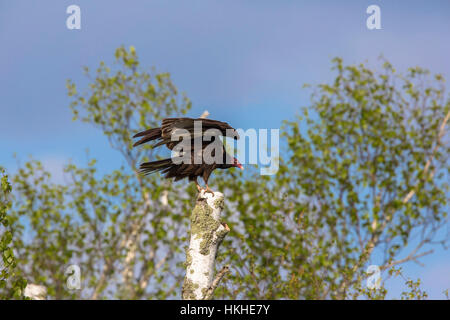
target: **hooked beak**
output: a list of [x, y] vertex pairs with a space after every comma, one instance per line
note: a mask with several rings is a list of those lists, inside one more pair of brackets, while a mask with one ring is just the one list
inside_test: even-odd
[[244, 170], [244, 168], [240, 162], [239, 164], [239, 162], [235, 157], [235, 166], [241, 169], [242, 170]]

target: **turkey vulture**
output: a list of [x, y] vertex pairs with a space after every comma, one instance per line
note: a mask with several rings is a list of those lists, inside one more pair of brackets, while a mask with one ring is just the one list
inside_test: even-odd
[[[208, 185], [208, 180], [211, 174], [216, 168], [225, 169], [233, 167], [237, 167], [243, 170], [243, 167], [238, 160], [227, 153], [224, 146], [219, 137], [231, 137], [235, 139], [239, 139], [238, 132], [227, 123], [215, 120], [199, 118], [167, 118], [162, 120], [162, 126], [158, 128], [152, 128], [138, 133], [132, 138], [141, 138], [133, 146], [137, 146], [154, 140], [153, 148], [164, 145], [173, 152], [178, 148], [182, 149], [178, 157], [173, 157], [166, 159], [143, 163], [139, 166], [142, 174], [150, 174], [159, 171], [165, 174], [164, 178], [169, 179], [173, 178], [176, 181], [186, 178], [195, 182], [199, 193], [202, 189], [197, 180], [200, 175], [206, 184], [206, 192], [213, 193]], [[205, 161], [208, 152], [210, 152], [209, 160], [214, 157], [215, 161]], [[182, 138], [182, 143], [178, 140]]]

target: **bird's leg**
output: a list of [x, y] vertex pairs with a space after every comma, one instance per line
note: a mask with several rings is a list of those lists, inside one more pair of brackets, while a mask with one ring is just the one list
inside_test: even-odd
[[206, 184], [205, 194], [207, 192], [212, 194], [214, 197], [214, 192], [210, 189], [208, 185]]
[[196, 177], [194, 181], [198, 190], [199, 194], [200, 193], [202, 189], [197, 180], [199, 178]]

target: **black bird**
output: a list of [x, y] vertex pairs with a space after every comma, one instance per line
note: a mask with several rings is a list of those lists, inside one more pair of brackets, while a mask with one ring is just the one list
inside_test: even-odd
[[[172, 158], [143, 163], [139, 166], [142, 174], [150, 174], [159, 171], [165, 174], [164, 178], [169, 179], [173, 178], [176, 181], [186, 178], [195, 182], [199, 193], [202, 189], [197, 180], [200, 175], [203, 179], [206, 186], [206, 192], [213, 193], [208, 185], [208, 180], [212, 172], [217, 168], [224, 169], [233, 167], [237, 167], [243, 170], [243, 167], [238, 160], [227, 153], [224, 147], [218, 136], [231, 137], [235, 139], [239, 139], [238, 133], [228, 123], [214, 120], [199, 118], [167, 118], [162, 120], [162, 126], [158, 128], [153, 128], [137, 133], [133, 138], [142, 138], [132, 146], [137, 146], [154, 140], [153, 148], [164, 145], [172, 151], [181, 141], [173, 141], [171, 136], [176, 135], [187, 141], [183, 150], [190, 152], [190, 161], [185, 161], [186, 163], [181, 163]], [[204, 160], [205, 149], [214, 142], [220, 142], [221, 147], [212, 149], [211, 156], [221, 160], [208, 164]], [[201, 150], [197, 151], [194, 147], [194, 141], [197, 139], [201, 141]], [[201, 162], [197, 164], [193, 161], [196, 156], [196, 151]], [[202, 131], [195, 130], [195, 123], [201, 125]], [[208, 141], [204, 141], [206, 136]], [[220, 153], [216, 156], [216, 151]], [[216, 129], [212, 131], [207, 129]]]

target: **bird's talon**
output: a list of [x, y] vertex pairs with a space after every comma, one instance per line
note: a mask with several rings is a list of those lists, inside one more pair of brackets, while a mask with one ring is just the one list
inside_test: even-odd
[[214, 195], [214, 193], [208, 186], [205, 191], [205, 193], [211, 193], [213, 197]]

